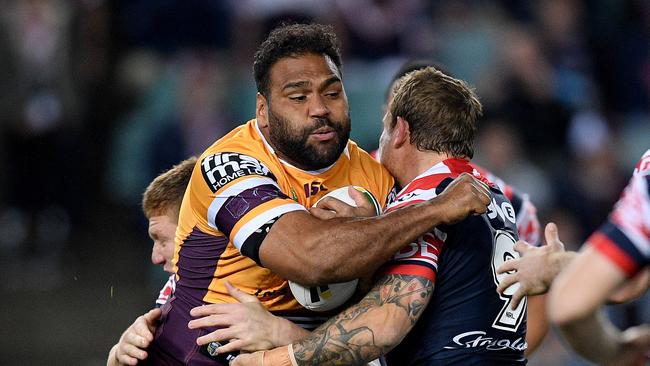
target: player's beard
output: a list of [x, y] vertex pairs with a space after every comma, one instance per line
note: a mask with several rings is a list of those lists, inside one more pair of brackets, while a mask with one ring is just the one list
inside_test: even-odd
[[[351, 129], [351, 125], [349, 117], [342, 121], [333, 121], [328, 118], [313, 119], [313, 124], [299, 128], [292, 127], [293, 124], [287, 119], [281, 116], [275, 114], [269, 109], [268, 114], [270, 139], [274, 148], [279, 151], [290, 160], [290, 162], [299, 167], [308, 170], [318, 170], [329, 166], [336, 162], [347, 145]], [[327, 126], [335, 131], [336, 137], [328, 141], [316, 141], [308, 142], [309, 137], [316, 129]]]

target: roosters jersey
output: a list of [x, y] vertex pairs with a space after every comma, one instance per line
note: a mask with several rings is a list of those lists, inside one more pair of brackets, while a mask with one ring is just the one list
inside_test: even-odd
[[529, 198], [527, 194], [520, 192], [495, 175], [481, 167], [471, 164], [480, 174], [484, 176], [490, 181], [496, 184], [507, 198], [511, 201], [515, 211], [517, 231], [520, 239], [525, 241], [532, 245], [538, 246], [541, 245], [541, 227], [537, 215], [537, 209]]
[[155, 303], [155, 307], [160, 307], [167, 302], [174, 292], [175, 288], [175, 275], [171, 275], [161, 290], [160, 289], [159, 295]]
[[607, 221], [588, 239], [587, 243], [605, 255], [623, 271], [627, 276], [631, 277], [650, 263], [650, 150], [648, 150], [636, 165], [633, 176], [616, 204]]
[[518, 253], [512, 249], [517, 238], [515, 214], [512, 205], [499, 189], [484, 178], [464, 159], [448, 159], [434, 166], [414, 179], [387, 205], [386, 212], [405, 206], [431, 199], [441, 193], [451, 180], [466, 171], [491, 184], [492, 202], [488, 208], [488, 212], [480, 216], [471, 216], [455, 225], [437, 227], [400, 251], [381, 271], [385, 274], [400, 274], [422, 276], [436, 283], [431, 300], [421, 317], [402, 343], [387, 355], [388, 364], [399, 365], [417, 364], [508, 365], [525, 364], [526, 300], [522, 301], [515, 310], [510, 309], [510, 296], [517, 289], [511, 287], [503, 297], [496, 292], [497, 283], [506, 275], [497, 275], [495, 269], [506, 260], [518, 257]]

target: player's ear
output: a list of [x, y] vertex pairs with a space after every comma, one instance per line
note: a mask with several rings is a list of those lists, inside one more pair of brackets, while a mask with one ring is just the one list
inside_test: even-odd
[[398, 116], [396, 120], [396, 123], [394, 127], [393, 140], [394, 147], [399, 147], [410, 142], [410, 130], [408, 122], [402, 117]]
[[256, 117], [259, 128], [264, 128], [268, 126], [268, 109], [269, 107], [267, 98], [259, 92], [256, 95]]

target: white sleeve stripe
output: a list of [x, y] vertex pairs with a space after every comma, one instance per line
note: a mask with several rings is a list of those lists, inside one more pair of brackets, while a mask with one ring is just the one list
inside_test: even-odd
[[263, 185], [272, 184], [280, 190], [280, 188], [275, 181], [270, 178], [254, 177], [252, 178], [244, 179], [234, 184], [218, 194], [213, 200], [207, 210], [207, 219], [209, 226], [218, 231], [215, 221], [216, 216], [229, 197], [235, 196], [248, 189]]
[[[420, 189], [416, 189], [412, 191], [403, 194], [385, 208], [387, 210], [391, 209], [395, 206], [401, 206], [407, 203], [417, 203], [421, 201], [431, 200], [437, 196], [436, 189], [425, 189], [427, 190]], [[405, 200], [404, 197], [408, 197]]]
[[301, 210], [304, 211], [308, 211], [305, 207], [296, 203], [288, 203], [288, 204], [279, 206], [264, 212], [254, 218], [242, 226], [232, 240], [234, 246], [239, 250], [247, 238], [254, 232], [270, 220], [283, 214], [289, 212]]

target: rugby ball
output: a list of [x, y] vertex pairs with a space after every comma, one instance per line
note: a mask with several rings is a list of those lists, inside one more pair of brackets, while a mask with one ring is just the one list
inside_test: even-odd
[[[358, 280], [356, 279], [351, 281], [320, 286], [304, 286], [289, 280], [289, 287], [296, 300], [304, 307], [310, 310], [319, 312], [332, 310], [344, 304], [355, 292]], [[356, 208], [356, 204], [348, 192], [348, 186], [333, 190], [319, 199], [313, 206], [317, 206], [326, 197], [332, 197], [340, 200]], [[354, 186], [355, 189], [363, 193], [366, 198], [374, 205], [376, 214], [381, 214], [381, 207], [373, 195], [365, 188]]]

